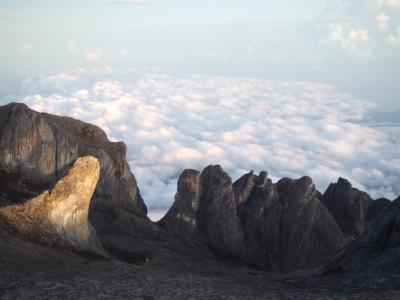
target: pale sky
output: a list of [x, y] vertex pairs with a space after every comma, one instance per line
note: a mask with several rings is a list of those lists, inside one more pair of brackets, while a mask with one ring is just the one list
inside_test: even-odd
[[311, 81], [330, 84], [357, 97], [377, 103], [385, 110], [400, 109], [400, 86], [399, 82], [400, 58], [400, 0], [310, 0], [300, 1], [278, 0], [153, 0], [29, 0], [0, 1], [0, 82], [1, 96], [18, 93], [18, 84], [20, 80], [32, 75], [65, 72], [80, 68], [93, 68], [102, 66], [148, 68], [183, 74], [205, 74], [283, 80]]

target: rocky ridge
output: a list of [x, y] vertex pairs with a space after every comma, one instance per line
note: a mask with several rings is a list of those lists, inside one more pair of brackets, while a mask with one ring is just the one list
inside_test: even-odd
[[369, 273], [368, 282], [376, 281], [371, 274], [377, 274], [394, 282], [389, 288], [400, 288], [397, 256], [399, 239], [397, 219], [399, 199], [392, 203], [386, 199], [373, 200], [365, 193], [353, 188], [347, 180], [340, 178], [336, 184], [331, 184], [323, 195], [316, 190], [311, 178], [305, 177], [296, 180], [285, 178], [273, 184], [266, 172], [246, 174], [234, 183], [220, 166], [209, 166], [202, 171], [185, 170], [180, 177], [174, 204], [163, 219], [155, 225], [146, 216], [146, 208], [125, 157], [127, 147], [122, 143], [111, 143], [100, 128], [71, 118], [54, 116], [33, 111], [25, 105], [13, 103], [0, 108], [0, 240], [13, 240], [16, 233], [24, 239], [79, 251], [90, 252], [132, 263], [145, 262], [159, 268], [173, 265], [198, 267], [202, 264], [215, 264], [217, 260], [268, 271], [288, 271], [322, 265], [317, 273], [300, 273], [318, 278], [348, 278], [347, 286], [356, 285], [360, 277], [355, 275], [359, 271]]
[[[344, 237], [335, 221], [320, 200], [310, 177], [304, 177], [298, 180], [283, 179], [274, 185], [264, 171], [258, 177], [252, 173], [246, 174], [233, 184], [229, 176], [224, 172], [220, 166], [209, 166], [201, 173], [191, 170], [186, 171], [180, 176], [178, 192], [172, 208], [160, 222], [163, 227], [179, 236], [190, 235], [192, 239], [200, 240], [208, 244], [218, 257], [236, 259], [251, 266], [266, 270], [285, 271], [320, 263], [326, 258], [340, 249], [345, 243]], [[189, 226], [191, 231], [185, 230]], [[186, 185], [182, 182], [191, 183]]]
[[96, 126], [68, 117], [61, 117], [37, 112], [30, 109], [24, 104], [13, 103], [0, 107], [0, 108], [0, 173], [2, 197], [14, 201], [22, 201], [38, 195], [49, 186], [53, 185], [64, 176], [71, 165], [78, 157], [89, 155], [96, 157], [100, 161], [101, 169], [99, 183], [96, 188], [92, 205], [94, 212], [113, 211], [115, 215], [122, 209], [144, 217], [147, 211], [134, 177], [125, 158], [126, 150], [125, 144], [121, 142], [114, 143], [109, 141], [103, 130]]
[[147, 210], [142, 198], [135, 178], [126, 160], [126, 145], [121, 142], [110, 142], [103, 130], [96, 126], [71, 118], [39, 113], [20, 103], [11, 103], [0, 108], [0, 195], [1, 203], [19, 203], [38, 196], [46, 190], [52, 189], [61, 178], [65, 176], [72, 165], [81, 156], [93, 156], [100, 162], [100, 176], [89, 209], [89, 220], [96, 230], [98, 239], [107, 251], [134, 261], [146, 259], [154, 247], [152, 242], [157, 234], [157, 228], [146, 216]]

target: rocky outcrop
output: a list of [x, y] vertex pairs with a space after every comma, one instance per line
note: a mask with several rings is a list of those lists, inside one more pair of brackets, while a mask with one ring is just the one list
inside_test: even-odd
[[202, 173], [194, 170], [187, 170], [183, 172], [178, 181], [178, 191], [175, 197], [174, 203], [164, 218], [160, 220], [159, 225], [172, 232], [182, 240], [193, 246], [196, 244], [198, 249], [202, 249], [206, 244], [220, 259], [227, 260], [245, 260], [245, 249], [243, 241], [243, 233], [240, 222], [236, 212], [237, 208], [231, 179], [222, 169], [219, 165], [207, 167]]
[[98, 238], [107, 251], [135, 261], [145, 259], [150, 255], [152, 245], [147, 245], [143, 240], [148, 239], [153, 240], [158, 236], [157, 228], [146, 216], [146, 207], [142, 199], [134, 176], [131, 172], [125, 157], [127, 147], [121, 142], [110, 142], [103, 130], [96, 126], [67, 117], [61, 117], [37, 112], [30, 109], [24, 104], [13, 103], [0, 107], [0, 205], [7, 203], [20, 203], [38, 196], [46, 190], [51, 189], [60, 179], [66, 175], [71, 166], [79, 157], [89, 155], [95, 157], [100, 162], [100, 177], [89, 208], [89, 220], [96, 230]]
[[322, 197], [322, 202], [328, 209], [339, 225], [343, 233], [348, 241], [357, 239], [363, 232], [367, 226], [366, 218], [368, 209], [373, 201], [368, 194], [352, 187], [351, 183], [347, 179], [339, 178], [336, 184], [330, 184], [328, 188]]
[[399, 288], [398, 278], [400, 277], [400, 197], [386, 206], [383, 210], [371, 223], [359, 239], [354, 241], [337, 253], [323, 269], [322, 275], [329, 278], [332, 276], [340, 279], [344, 285], [350, 285], [355, 282], [367, 286], [378, 283], [379, 286], [389, 288]]
[[[344, 243], [344, 238], [334, 219], [320, 201], [316, 190], [311, 178], [305, 177], [295, 180], [284, 178], [274, 185], [265, 172], [261, 172], [259, 176], [248, 174], [238, 180], [235, 184], [238, 202], [241, 203], [238, 210], [243, 226], [250, 263], [263, 269], [279, 271], [289, 270], [317, 264], [341, 248]], [[247, 185], [242, 184], [247, 181]]]
[[246, 174], [233, 184], [229, 177], [220, 166], [208, 166], [199, 177], [199, 172], [191, 170], [184, 171], [179, 181], [178, 190], [173, 207], [159, 223], [179, 236], [191, 236], [185, 240], [195, 240], [206, 242], [219, 257], [234, 257], [249, 265], [266, 270], [290, 270], [322, 262], [325, 258], [339, 250], [344, 244], [344, 236], [333, 218], [319, 199], [319, 194], [310, 178], [304, 177], [298, 180], [283, 179], [274, 185], [265, 172], [261, 172], [258, 177], [252, 173]]
[[177, 190], [175, 197], [175, 201], [163, 219], [159, 221], [159, 225], [169, 229], [173, 232], [185, 231], [190, 235], [194, 235], [198, 233], [197, 228], [197, 213], [199, 206], [200, 173], [199, 171], [193, 170], [185, 170], [178, 179]]
[[198, 254], [187, 247], [182, 247], [182, 243], [168, 232], [151, 222], [146, 215], [146, 207], [142, 199], [134, 176], [131, 172], [125, 157], [127, 147], [121, 142], [114, 143], [108, 140], [103, 130], [98, 127], [67, 117], [61, 117], [33, 111], [23, 104], [13, 103], [0, 107], [0, 207], [23, 203], [42, 194], [47, 190], [52, 190], [59, 180], [64, 177], [78, 157], [91, 155], [100, 162], [100, 177], [89, 207], [89, 221], [95, 229], [97, 237], [104, 249], [113, 257], [136, 263], [142, 262], [154, 258], [158, 259], [175, 256], [179, 253], [183, 256], [189, 256], [193, 258], [204, 257], [203, 253]]
[[13, 201], [8, 205], [0, 206], [0, 217], [8, 229], [13, 231], [31, 240], [36, 241], [50, 245], [57, 245], [69, 248], [78, 251], [82, 251], [89, 252], [104, 256], [108, 256], [97, 239], [95, 231], [88, 220], [89, 208], [90, 202], [100, 176], [100, 165], [96, 158], [87, 156], [78, 159], [68, 173], [66, 177], [57, 182], [53, 189], [44, 192], [37, 197], [22, 202], [18, 201]]
[[[323, 196], [316, 189], [310, 177], [304, 177], [297, 180], [285, 178], [273, 185], [266, 172], [246, 174], [234, 183], [220, 166], [209, 166], [201, 172], [187, 169], [180, 177], [174, 203], [167, 215], [156, 226], [146, 216], [146, 207], [142, 199], [134, 177], [125, 158], [126, 148], [123, 143], [111, 143], [100, 128], [74, 119], [35, 112], [24, 105], [15, 103], [0, 107], [0, 217], [0, 232], [5, 227], [27, 238], [43, 243], [120, 258], [130, 262], [154, 260], [156, 265], [172, 260], [177, 264], [195, 260], [201, 263], [205, 258], [215, 264], [214, 255], [220, 259], [237, 262], [265, 270], [287, 271], [319, 264], [342, 247], [346, 240], [354, 239], [362, 234], [368, 223], [386, 236], [381, 240], [372, 232], [365, 243], [380, 244], [397, 240], [396, 221], [388, 208], [398, 209], [383, 199], [373, 202], [367, 194], [354, 189], [348, 181], [340, 179], [329, 187]], [[339, 257], [326, 268], [328, 274], [333, 270], [350, 256], [351, 252], [340, 252], [348, 254]], [[351, 251], [363, 253], [364, 243]], [[376, 252], [387, 251], [380, 246]], [[77, 158], [89, 155], [94, 157]], [[376, 223], [378, 218], [383, 224]]]
[[243, 232], [241, 226], [240, 220], [237, 214], [237, 205], [235, 200], [235, 196], [231, 178], [222, 169], [220, 165], [210, 166], [204, 169], [200, 177], [200, 187], [199, 204], [197, 214], [197, 225], [200, 232], [207, 240], [214, 252], [221, 258], [234, 258], [245, 259], [245, 248], [243, 238]]
[[267, 172], [261, 172], [258, 177], [251, 172], [243, 176], [234, 183], [235, 194], [238, 205], [238, 214], [241, 220], [244, 233], [245, 243], [247, 247], [248, 257], [249, 264], [258, 268], [269, 270], [279, 270], [284, 259], [280, 256], [282, 249], [280, 232], [282, 223], [280, 221], [283, 214], [283, 207], [280, 202], [280, 198], [277, 188], [267, 176]]
[[113, 143], [108, 140], [104, 131], [98, 127], [67, 117], [61, 117], [37, 112], [30, 109], [24, 104], [12, 103], [0, 108], [0, 197], [10, 201], [22, 201], [36, 196], [53, 185], [64, 176], [74, 161], [79, 157], [89, 155], [96, 157], [100, 163], [101, 169], [99, 183], [96, 188], [91, 211], [102, 212], [109, 218], [123, 210], [142, 216], [146, 215], [146, 208], [140, 194], [135, 178], [131, 172], [125, 158], [126, 146], [121, 142]]

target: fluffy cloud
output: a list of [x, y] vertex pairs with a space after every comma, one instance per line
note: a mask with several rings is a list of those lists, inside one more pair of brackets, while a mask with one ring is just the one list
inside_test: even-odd
[[329, 37], [333, 40], [340, 41], [344, 39], [344, 30], [342, 25], [340, 24], [329, 24]]
[[[85, 71], [79, 81], [66, 81], [56, 92], [27, 95], [20, 100], [40, 111], [72, 116], [101, 126], [112, 140], [123, 140], [128, 146], [128, 159], [137, 178], [145, 200], [150, 209], [166, 209], [172, 203], [178, 177], [185, 168], [202, 169], [209, 164], [220, 164], [234, 179], [251, 170], [267, 170], [274, 181], [285, 176], [297, 178], [303, 175], [312, 176], [319, 190], [324, 191], [329, 183], [337, 180], [338, 175], [346, 177], [356, 186], [371, 193], [374, 197], [385, 196], [393, 198], [400, 193], [400, 160], [398, 156], [400, 147], [384, 133], [362, 124], [365, 115], [371, 107], [369, 103], [355, 99], [351, 95], [338, 92], [331, 86], [314, 83], [279, 81], [211, 76], [198, 76], [180, 77], [156, 73], [126, 72], [122, 73], [116, 72], [107, 73]], [[44, 90], [43, 83], [32, 80], [29, 84], [31, 90]]]
[[391, 34], [387, 37], [387, 41], [390, 46], [395, 47], [399, 45], [400, 43], [400, 25], [397, 29], [397, 32], [393, 33], [395, 34]]
[[379, 29], [383, 30], [387, 30], [388, 28], [388, 22], [390, 18], [384, 12], [380, 12], [376, 17], [376, 20], [378, 24]]
[[369, 35], [368, 30], [364, 29], [352, 29], [349, 34], [349, 38], [353, 41], [360, 41], [367, 42], [369, 38], [368, 35]]
[[367, 29], [363, 28], [346, 28], [348, 27], [342, 24], [332, 23], [334, 24], [329, 24], [329, 36], [331, 40], [340, 42], [341, 44], [344, 48], [348, 48], [351, 44], [353, 42], [367, 42], [369, 39], [369, 33]]
[[91, 52], [88, 52], [86, 55], [86, 59], [89, 61], [96, 61], [102, 56], [103, 52], [103, 50], [101, 49], [97, 49]]
[[400, 44], [400, 36], [397, 36], [392, 34], [388, 36], [387, 41], [391, 46], [396, 46]]
[[78, 90], [72, 94], [73, 97], [78, 99], [81, 100], [87, 100], [88, 98], [89, 93], [88, 91], [84, 89], [79, 89], [81, 90]]
[[328, 38], [322, 40], [321, 44], [327, 46], [333, 46], [337, 47], [347, 54], [352, 61], [357, 62], [362, 62], [374, 60], [375, 55], [371, 50], [369, 43], [369, 32], [367, 28], [361, 27], [353, 27], [352, 25], [345, 23], [332, 23], [327, 25], [328, 34]]
[[339, 53], [349, 60], [354, 63], [372, 63], [389, 61], [388, 59], [399, 58], [394, 47], [397, 45], [397, 37], [396, 28], [400, 22], [400, 0], [378, 0], [356, 1], [342, 1], [332, 0], [327, 2], [325, 12], [316, 20], [315, 27], [321, 34], [321, 38], [318, 45], [328, 48], [337, 52], [332, 52], [332, 58], [335, 54]]

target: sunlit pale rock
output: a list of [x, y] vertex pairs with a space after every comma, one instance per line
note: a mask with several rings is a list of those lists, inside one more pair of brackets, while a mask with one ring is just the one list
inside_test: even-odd
[[106, 256], [107, 255], [98, 241], [96, 236], [96, 232], [88, 220], [90, 202], [100, 176], [100, 165], [97, 159], [93, 157], [87, 156], [78, 159], [65, 177], [58, 181], [54, 188], [44, 192], [37, 197], [15, 204], [11, 204], [0, 208], [0, 215], [5, 219], [9, 228], [30, 239], [36, 241], [50, 245], [59, 245], [79, 251], [86, 251]]

